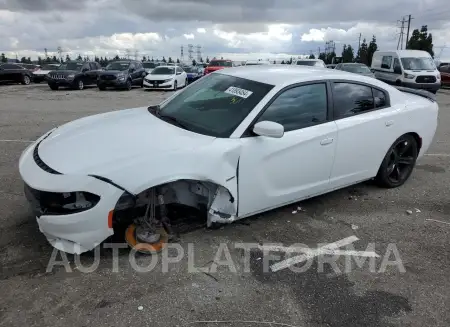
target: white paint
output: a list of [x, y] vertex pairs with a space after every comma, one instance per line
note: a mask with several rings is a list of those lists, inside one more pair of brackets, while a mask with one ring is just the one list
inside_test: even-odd
[[449, 222], [439, 221], [441, 220], [429, 219], [425, 219], [428, 221], [432, 221], [444, 224], [450, 225], [450, 223]]
[[[68, 244], [80, 244], [83, 249], [89, 250], [113, 233], [107, 225], [108, 212], [115, 206], [123, 191], [112, 185], [93, 178], [88, 174], [103, 176], [135, 194], [157, 185], [184, 179], [208, 181], [222, 186], [236, 201], [223, 204], [231, 215], [227, 222], [253, 215], [358, 183], [375, 177], [387, 150], [400, 135], [415, 131], [422, 139], [421, 154], [427, 151], [436, 131], [437, 124], [438, 104], [424, 98], [404, 93], [376, 79], [335, 70], [294, 65], [260, 65], [241, 68], [228, 68], [212, 74], [242, 78], [269, 84], [274, 86], [241, 122], [228, 138], [218, 138], [186, 130], [169, 123], [149, 113], [146, 107], [115, 111], [82, 118], [60, 126], [43, 140], [38, 151], [42, 161], [63, 175], [50, 174], [39, 168], [33, 158], [33, 146], [25, 150], [19, 161], [19, 169], [22, 179], [32, 187], [43, 191], [64, 193], [76, 190], [85, 190], [99, 195], [101, 199], [95, 207], [75, 215], [55, 216], [41, 215], [38, 226], [51, 239], [61, 239]], [[297, 83], [322, 81], [336, 79], [365, 83], [389, 92], [390, 107], [284, 133], [277, 138], [264, 136], [241, 137], [268, 103], [283, 89]], [[201, 79], [164, 102], [178, 101], [181, 96], [190, 94]], [[248, 97], [251, 93], [247, 90], [227, 89], [235, 96]], [[211, 212], [208, 217], [213, 222], [226, 220]], [[195, 115], [211, 115], [211, 111], [198, 111]], [[239, 178], [228, 179], [238, 171]], [[395, 124], [387, 128], [386, 121], [391, 121]], [[238, 205], [240, 216], [234, 216]]]
[[303, 254], [290, 258], [284, 260], [272, 265], [270, 269], [274, 272], [287, 268], [295, 264], [304, 262], [320, 255], [343, 255], [348, 256], [371, 257], [380, 257], [375, 252], [367, 251], [357, 251], [351, 250], [347, 251], [337, 249], [343, 246], [347, 245], [359, 240], [356, 236], [351, 236], [346, 238], [320, 247], [315, 249], [304, 248], [302, 247], [296, 248], [282, 247], [278, 246], [268, 247], [265, 249], [273, 249], [274, 251], [297, 252], [303, 252]]
[[245, 99], [249, 97], [254, 93], [251, 91], [236, 87], [232, 86], [231, 86], [226, 90], [224, 91], [225, 93], [240, 97]]
[[0, 142], [10, 142], [25, 143], [32, 143], [36, 141], [26, 140], [12, 140], [4, 139], [0, 139]]

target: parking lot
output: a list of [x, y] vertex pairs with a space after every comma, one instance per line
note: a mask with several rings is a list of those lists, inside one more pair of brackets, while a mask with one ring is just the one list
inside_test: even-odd
[[[46, 84], [0, 85], [0, 202], [3, 209], [0, 213], [0, 326], [240, 326], [450, 326], [450, 217], [450, 90], [440, 90], [437, 95], [440, 108], [438, 129], [430, 150], [418, 163], [409, 182], [397, 189], [380, 189], [367, 182], [213, 230], [200, 228], [182, 235], [180, 245], [186, 252], [191, 243], [193, 252], [176, 263], [170, 264], [166, 273], [160, 263], [150, 272], [139, 272], [131, 267], [128, 249], [120, 249], [117, 263], [111, 250], [102, 250], [98, 268], [89, 273], [76, 268], [73, 256], [68, 256], [71, 273], [62, 266], [55, 266], [50, 273], [46, 271], [53, 250], [39, 230], [26, 202], [17, 166], [20, 154], [30, 142], [52, 128], [87, 115], [154, 104], [169, 96], [172, 92], [152, 92], [137, 88], [130, 91], [98, 91], [97, 87], [79, 91], [66, 90], [51, 91]], [[245, 266], [247, 253], [237, 247], [235, 243], [280, 243], [286, 246], [300, 242], [314, 249], [326, 243], [338, 242], [353, 236], [353, 247], [362, 252], [372, 243], [377, 256], [374, 270], [367, 264], [346, 271], [349, 256], [343, 255], [336, 262], [339, 271], [326, 264], [321, 272], [319, 259], [313, 261], [310, 268], [300, 273], [287, 268], [276, 271], [264, 271], [266, 261], [261, 247], [250, 251], [248, 272]], [[219, 266], [216, 272], [189, 272], [192, 263], [198, 268], [212, 266], [221, 244], [225, 244], [237, 269], [234, 273], [228, 266]], [[401, 265], [384, 266], [386, 257], [393, 245], [398, 252], [391, 252], [390, 260], [401, 258]], [[151, 257], [137, 254], [136, 261], [142, 268], [150, 263]], [[94, 253], [81, 255], [81, 263], [87, 266], [93, 261]], [[283, 261], [282, 250], [279, 259], [273, 259], [273, 263]]]

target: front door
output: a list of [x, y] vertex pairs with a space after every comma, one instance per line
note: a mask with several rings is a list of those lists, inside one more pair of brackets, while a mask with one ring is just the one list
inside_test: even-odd
[[293, 87], [280, 94], [261, 116], [257, 121], [273, 121], [282, 124], [286, 130], [282, 138], [273, 138], [251, 135], [241, 138], [242, 146], [239, 168], [238, 185], [239, 192], [238, 213], [239, 217], [247, 216], [312, 196], [327, 190], [334, 157], [337, 140], [337, 128], [334, 122], [328, 120], [328, 111], [327, 88], [326, 83], [319, 83]]

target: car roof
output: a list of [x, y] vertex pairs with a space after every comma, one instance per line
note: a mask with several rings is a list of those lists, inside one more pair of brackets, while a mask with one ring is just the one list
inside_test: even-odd
[[224, 74], [251, 80], [267, 84], [278, 86], [282, 86], [311, 81], [327, 79], [344, 79], [352, 81], [367, 83], [386, 89], [389, 87], [386, 84], [373, 78], [355, 74], [339, 70], [331, 70], [324, 67], [320, 67], [293, 65], [271, 64], [273, 65], [258, 65], [243, 67], [227, 68], [214, 73]]
[[429, 53], [427, 51], [419, 50], [394, 50], [390, 51], [376, 51], [375, 53], [380, 54], [378, 55], [383, 55], [396, 53], [399, 57], [422, 57], [429, 58], [431, 57]]
[[294, 61], [324, 61], [320, 59], [315, 59], [305, 58], [303, 59], [297, 59]]

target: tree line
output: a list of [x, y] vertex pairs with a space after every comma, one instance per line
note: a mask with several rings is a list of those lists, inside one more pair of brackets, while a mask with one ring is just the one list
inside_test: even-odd
[[[344, 44], [340, 60], [342, 62], [359, 62], [371, 66], [373, 54], [378, 50], [378, 47], [375, 35], [373, 35], [372, 40], [368, 43], [364, 38], [355, 54], [355, 49], [349, 44]], [[413, 30], [411, 36], [406, 45], [406, 49], [413, 50], [420, 50], [427, 51], [434, 58], [432, 33], [428, 33], [427, 24], [418, 29]], [[112, 58], [95, 56], [91, 58], [88, 56], [83, 57], [79, 54], [76, 61], [89, 61], [93, 60], [104, 66], [113, 61], [122, 60], [126, 60], [128, 58], [116, 56]], [[72, 60], [68, 53], [64, 58], [59, 59], [55, 56], [52, 57], [48, 56], [46, 58], [38, 57], [37, 63], [40, 65], [47, 63], [63, 63]], [[321, 52], [317, 58], [322, 60], [327, 64], [333, 63], [333, 58], [337, 58], [336, 52]], [[158, 61], [170, 63], [180, 63], [180, 59], [173, 60], [170, 56], [167, 60], [163, 55], [162, 60], [156, 60], [152, 57], [142, 56], [142, 62], [149, 61], [153, 62]], [[19, 59], [21, 63], [32, 63], [31, 57]], [[283, 60], [280, 64], [292, 64], [293, 59], [292, 57], [288, 60]], [[0, 62], [7, 62], [7, 58], [3, 52], [0, 57]], [[200, 63], [209, 63], [210, 61], [208, 56], [205, 61], [200, 57]], [[311, 54], [309, 59], [315, 59], [315, 55]], [[195, 66], [197, 63], [195, 59], [191, 62]]]

